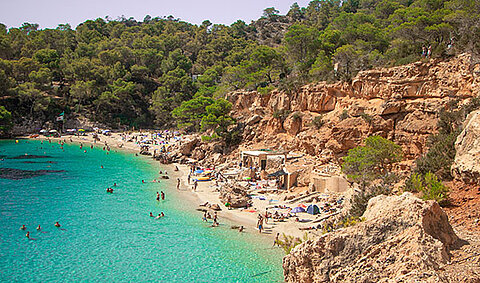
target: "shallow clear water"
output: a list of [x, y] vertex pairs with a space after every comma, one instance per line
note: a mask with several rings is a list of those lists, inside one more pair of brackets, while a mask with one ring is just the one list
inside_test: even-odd
[[[0, 282], [23, 281], [47, 282], [56, 281], [110, 281], [211, 282], [279, 282], [283, 280], [281, 264], [282, 251], [271, 248], [271, 240], [229, 229], [226, 223], [217, 228], [212, 228], [201, 221], [201, 214], [194, 210], [194, 206], [179, 197], [171, 181], [142, 184], [141, 180], [152, 180], [158, 177], [158, 164], [148, 159], [121, 152], [107, 154], [101, 149], [87, 149], [87, 154], [76, 145], [65, 145], [63, 152], [57, 143], [21, 140], [16, 145], [14, 141], [0, 141], [0, 155], [7, 156], [0, 164], [0, 168], [11, 168], [27, 170], [67, 170], [62, 172], [21, 180], [0, 179]], [[52, 156], [48, 158], [28, 159], [7, 159], [24, 153]], [[161, 190], [166, 193], [166, 201], [155, 201], [156, 192]], [[162, 211], [167, 215], [158, 221], [147, 215], [151, 211], [156, 215]], [[18, 230], [22, 223], [26, 225], [32, 239], [25, 238], [26, 231]], [[117, 186], [113, 195], [104, 191], [115, 182]], [[54, 227], [55, 220], [62, 225], [61, 229]], [[35, 229], [40, 223], [43, 233]]]

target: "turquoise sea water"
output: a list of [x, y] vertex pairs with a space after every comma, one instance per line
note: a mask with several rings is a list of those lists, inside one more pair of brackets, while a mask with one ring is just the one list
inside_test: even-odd
[[[0, 141], [0, 155], [5, 155], [0, 167], [27, 170], [66, 170], [31, 178], [16, 180], [0, 178], [0, 282], [61, 282], [82, 281], [121, 282], [132, 281], [147, 282], [281, 282], [283, 278], [281, 265], [282, 251], [271, 248], [271, 240], [229, 229], [228, 223], [214, 229], [201, 221], [201, 214], [194, 210], [194, 205], [180, 198], [171, 181], [142, 184], [141, 180], [152, 180], [158, 177], [158, 164], [149, 159], [137, 157], [130, 153], [112, 152], [108, 155], [101, 149], [87, 149], [87, 154], [76, 145], [66, 144], [62, 152], [60, 144], [36, 141], [20, 140], [18, 144], [13, 141]], [[45, 155], [49, 158], [21, 159], [9, 158], [26, 154], [33, 155]], [[161, 190], [166, 193], [166, 201], [155, 201], [156, 192]], [[162, 211], [167, 215], [158, 221], [148, 216], [150, 211], [157, 215]], [[104, 190], [115, 182], [118, 183], [113, 194], [107, 194]], [[26, 231], [18, 230], [22, 224], [26, 225], [32, 239], [25, 238]], [[55, 220], [62, 225], [61, 229], [54, 227]], [[40, 223], [43, 233], [35, 229]]]

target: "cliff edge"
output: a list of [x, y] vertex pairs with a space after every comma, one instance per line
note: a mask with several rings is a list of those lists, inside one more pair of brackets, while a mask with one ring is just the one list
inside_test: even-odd
[[448, 282], [447, 278], [438, 272], [450, 261], [449, 250], [460, 241], [449, 223], [447, 216], [437, 203], [433, 201], [424, 202], [410, 193], [405, 193], [400, 196], [379, 196], [371, 199], [363, 216], [365, 221], [353, 226], [327, 234], [317, 239], [308, 241], [296, 247], [283, 261], [285, 280], [289, 282], [415, 282]]

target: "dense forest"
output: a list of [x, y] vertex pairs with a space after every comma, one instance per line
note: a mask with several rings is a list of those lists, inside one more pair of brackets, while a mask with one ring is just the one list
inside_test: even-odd
[[0, 23], [0, 131], [7, 130], [10, 122], [21, 119], [52, 120], [63, 111], [67, 116], [79, 113], [88, 118], [114, 127], [126, 126], [163, 128], [177, 126], [194, 131], [220, 127], [224, 131], [235, 122], [227, 115], [231, 106], [223, 99], [229, 91], [240, 89], [258, 90], [261, 95], [275, 88], [291, 91], [308, 82], [324, 80], [330, 81], [351, 79], [358, 71], [378, 66], [390, 66], [408, 63], [420, 59], [422, 55], [422, 47], [431, 47], [433, 57], [447, 57], [466, 51], [473, 52], [480, 50], [480, 2], [476, 0], [313, 0], [304, 8], [294, 3], [286, 15], [282, 15], [274, 8], [266, 8], [261, 18], [248, 24], [238, 21], [229, 26], [214, 24], [207, 20], [200, 25], [194, 25], [171, 17], [146, 17], [141, 21], [130, 18], [87, 20], [74, 29], [68, 24], [61, 24], [55, 29], [39, 29], [37, 24], [26, 23], [18, 28], [8, 28]]

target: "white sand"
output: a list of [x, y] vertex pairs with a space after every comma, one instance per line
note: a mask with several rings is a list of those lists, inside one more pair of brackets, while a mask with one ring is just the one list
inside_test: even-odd
[[[261, 200], [257, 198], [252, 200], [253, 205], [249, 210], [253, 209], [257, 212], [248, 212], [243, 209], [228, 209], [220, 203], [219, 194], [215, 190], [213, 181], [203, 182], [198, 182], [197, 190], [193, 192], [193, 183], [188, 185], [188, 178], [189, 166], [180, 164], [164, 165], [160, 165], [169, 167], [169, 172], [173, 172], [176, 165], [180, 170], [171, 175], [176, 185], [176, 177], [181, 178], [181, 183], [180, 192], [183, 197], [196, 204], [196, 206], [206, 202], [213, 204], [219, 204], [222, 210], [218, 212], [219, 222], [223, 217], [239, 225], [243, 225], [246, 232], [260, 233], [256, 229], [256, 225], [259, 213], [264, 215], [270, 199], [278, 200], [280, 195], [274, 194], [263, 195], [267, 200]], [[122, 141], [121, 137], [121, 133], [113, 133], [109, 136], [99, 135], [100, 141], [95, 141], [91, 135], [83, 136], [63, 136], [59, 138], [48, 138], [40, 136], [38, 139], [57, 141], [62, 141], [78, 143], [82, 143], [89, 146], [92, 144], [96, 147], [101, 147], [105, 146], [105, 142], [113, 149], [118, 149], [133, 153], [138, 153], [141, 147], [133, 142]], [[283, 222], [275, 222], [270, 218], [268, 223], [264, 223], [264, 232], [261, 234], [274, 236], [278, 233], [301, 238], [308, 232], [310, 238], [321, 235], [321, 231], [312, 230], [306, 231], [299, 230], [300, 227], [308, 227], [314, 225], [308, 222], [304, 223], [296, 222], [291, 218]], [[317, 217], [304, 213], [298, 215], [300, 219], [312, 220]], [[295, 207], [295, 204], [289, 204], [279, 201], [271, 204], [277, 205], [284, 204], [291, 207]], [[151, 152], [155, 149], [159, 150], [163, 145], [150, 145]], [[199, 218], [201, 218], [201, 212], [199, 212]], [[268, 212], [274, 212], [272, 209]]]

